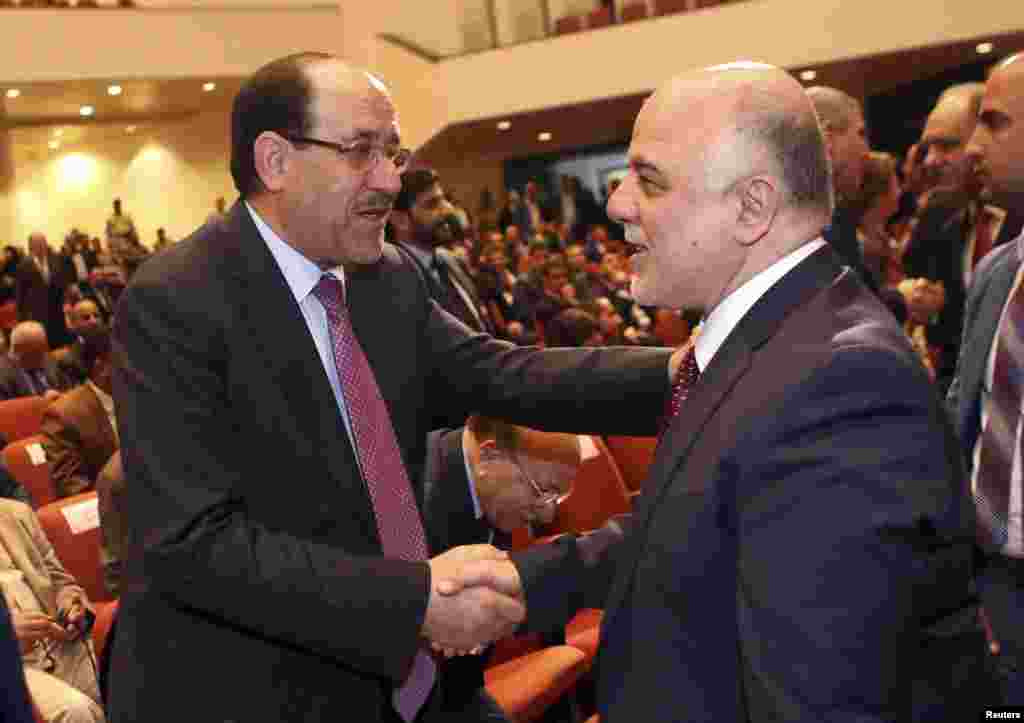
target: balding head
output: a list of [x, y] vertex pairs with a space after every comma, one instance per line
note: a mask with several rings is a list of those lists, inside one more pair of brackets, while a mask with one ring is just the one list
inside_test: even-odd
[[29, 370], [41, 368], [49, 351], [49, 347], [45, 329], [39, 322], [31, 321], [25, 321], [16, 325], [12, 331], [10, 345], [10, 356], [16, 360], [20, 366]]
[[967, 143], [973, 133], [979, 112], [984, 88], [982, 83], [965, 83], [952, 86], [942, 93], [927, 120], [921, 139], [918, 153], [922, 154], [927, 183], [933, 186], [953, 190], [968, 190], [969, 168], [966, 151]]
[[29, 250], [32, 255], [40, 258], [46, 255], [48, 248], [48, 244], [45, 236], [42, 232], [34, 231], [28, 236], [28, 244]]
[[807, 95], [813, 105], [825, 136], [828, 152], [832, 163], [833, 177], [836, 192], [847, 202], [857, 199], [863, 176], [865, 159], [869, 150], [866, 138], [866, 128], [862, 106], [859, 101], [839, 89], [823, 86], [815, 86], [805, 90]]
[[987, 187], [995, 200], [1011, 208], [1024, 203], [1024, 52], [1009, 57], [995, 67], [986, 82], [977, 125], [968, 147], [968, 157], [974, 168], [979, 182]]
[[779, 68], [758, 63], [743, 62], [716, 66], [677, 76], [650, 97], [638, 116], [630, 149], [631, 172], [609, 201], [609, 212], [627, 224], [627, 240], [642, 251], [633, 267], [640, 272], [633, 293], [646, 304], [711, 308], [745, 280], [818, 233], [831, 213], [830, 179], [823, 139], [812, 107], [799, 83]]

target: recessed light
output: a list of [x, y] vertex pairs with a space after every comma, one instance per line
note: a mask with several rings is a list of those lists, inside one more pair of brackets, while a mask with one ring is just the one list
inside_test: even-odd
[[817, 71], [808, 69], [801, 72], [800, 75], [801, 80], [806, 81], [811, 81], [815, 80], [817, 76]]
[[135, 132], [137, 128], [135, 125], [130, 125], [125, 128], [126, 133], [131, 134], [135, 133]]
[[94, 107], [90, 105], [84, 105], [80, 107], [79, 114], [84, 117], [88, 117], [93, 115], [95, 111]]
[[51, 150], [57, 150], [60, 146], [60, 145], [59, 141], [55, 140], [51, 140], [48, 144], [48, 145]]
[[203, 84], [202, 88], [204, 92], [210, 92], [216, 89], [216, 83], [212, 82], [207, 82]]
[[976, 50], [978, 54], [988, 54], [992, 52], [994, 47], [993, 43], [989, 42], [983, 42], [976, 45]]
[[504, 131], [511, 129], [511, 122], [507, 120], [499, 121], [497, 125], [498, 130]]
[[552, 140], [552, 134], [549, 132], [542, 132], [538, 134], [538, 140], [542, 142], [546, 142]]
[[11, 88], [6, 91], [6, 97], [12, 99], [19, 97], [21, 93], [20, 89], [15, 88]]
[[119, 96], [123, 91], [121, 86], [116, 84], [108, 86], [107, 92], [111, 96]]

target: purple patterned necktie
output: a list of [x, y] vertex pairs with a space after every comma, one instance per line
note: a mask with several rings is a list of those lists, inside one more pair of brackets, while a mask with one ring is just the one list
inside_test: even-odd
[[675, 377], [662, 422], [659, 438], [664, 436], [674, 418], [678, 413], [700, 375], [700, 371], [695, 356], [695, 344], [692, 338]]
[[[354, 333], [343, 299], [343, 285], [334, 275], [324, 274], [313, 292], [326, 311], [337, 371], [350, 422], [354, 445], [370, 495], [384, 555], [411, 561], [426, 560], [428, 555], [423, 525], [387, 408], [366, 357]], [[436, 679], [436, 664], [428, 652], [422, 648], [417, 654], [408, 677], [392, 696], [395, 708], [404, 720], [411, 721], [427, 699]]]
[[981, 436], [981, 447], [974, 492], [978, 515], [978, 535], [982, 541], [995, 546], [1011, 556], [1020, 557], [1024, 551], [1009, 543], [1008, 524], [1014, 458], [1022, 452], [1018, 447], [1018, 427], [1020, 423], [1024, 366], [1024, 291], [1019, 284], [1012, 293], [995, 340], [996, 346], [991, 394], [986, 407], [987, 417]]

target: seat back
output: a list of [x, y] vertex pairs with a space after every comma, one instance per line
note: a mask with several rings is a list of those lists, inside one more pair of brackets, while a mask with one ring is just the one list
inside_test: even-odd
[[610, 6], [603, 6], [588, 13], [587, 18], [587, 27], [593, 29], [608, 26], [612, 24], [612, 10]]
[[592, 447], [581, 464], [569, 495], [559, 502], [554, 522], [543, 530], [541, 534], [577, 533], [599, 528], [611, 517], [632, 510], [629, 494], [617, 465], [600, 436], [587, 437], [592, 443]]
[[664, 15], [685, 12], [694, 8], [694, 0], [655, 0], [654, 4], [655, 10], [655, 15], [659, 16]]
[[629, 4], [624, 5], [621, 10], [621, 23], [630, 22], [648, 17], [648, 11], [646, 2], [634, 2]]
[[39, 520], [58, 557], [66, 569], [82, 587], [92, 601], [108, 601], [114, 599], [105, 587], [100, 552], [101, 536], [97, 492], [90, 491], [85, 493], [61, 499], [46, 505], [37, 511]]
[[558, 18], [555, 22], [555, 35], [571, 33], [580, 31], [582, 28], [581, 16], [577, 15], [571, 15]]
[[50, 402], [40, 396], [28, 396], [0, 401], [0, 434], [7, 443], [13, 442], [36, 434], [40, 431], [43, 413]]
[[651, 463], [653, 459], [657, 443], [657, 437], [609, 436], [605, 438], [606, 444], [620, 471], [628, 489], [632, 491], [640, 491], [646, 478]]
[[43, 437], [39, 435], [32, 435], [6, 445], [0, 453], [4, 466], [13, 478], [24, 487], [31, 499], [33, 507], [37, 509], [56, 500], [57, 496], [55, 487], [53, 483], [45, 451], [42, 445]]
[[18, 320], [16, 304], [13, 300], [0, 305], [0, 330], [8, 334], [16, 325]]

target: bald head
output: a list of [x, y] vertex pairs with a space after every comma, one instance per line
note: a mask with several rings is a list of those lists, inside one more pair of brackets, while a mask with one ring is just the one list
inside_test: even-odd
[[10, 345], [10, 356], [16, 360], [22, 367], [29, 370], [41, 368], [49, 351], [49, 347], [45, 329], [39, 322], [31, 321], [25, 321], [16, 325], [12, 331]]
[[743, 62], [716, 66], [679, 75], [657, 90], [647, 101], [637, 119], [630, 148], [631, 171], [609, 202], [609, 213], [626, 224], [626, 240], [641, 251], [634, 259], [634, 270], [640, 270], [632, 292], [642, 304], [709, 309], [747, 279], [819, 233], [830, 216], [832, 202], [828, 162], [823, 137], [812, 106], [799, 83], [780, 68], [758, 63]]
[[1024, 53], [1011, 56], [995, 66], [986, 83], [977, 124], [967, 149], [967, 154], [979, 183], [987, 187], [996, 201], [1008, 206], [1016, 206], [1024, 202]]
[[39, 257], [45, 256], [48, 249], [48, 244], [45, 236], [42, 232], [36, 231], [30, 234], [28, 238], [28, 245], [30, 253], [34, 256]]

